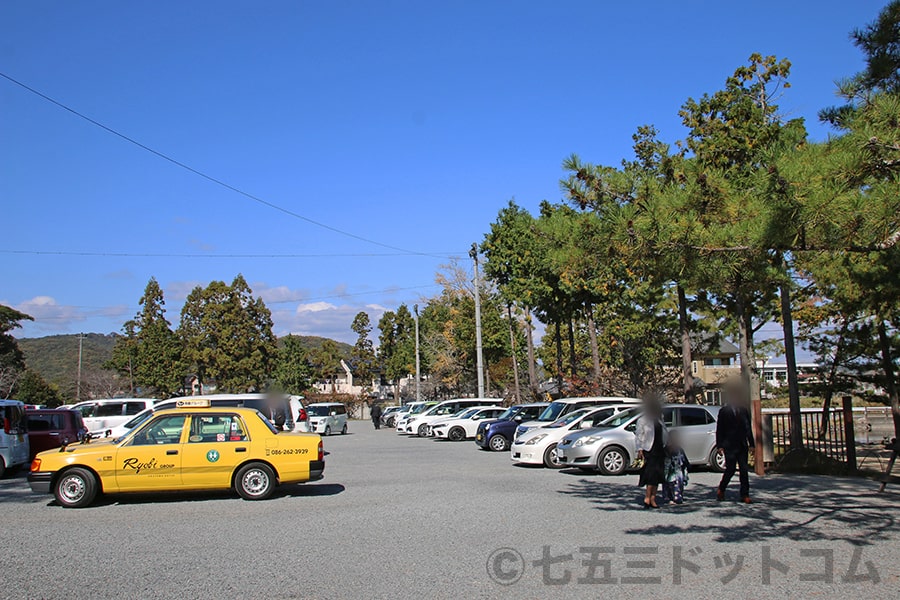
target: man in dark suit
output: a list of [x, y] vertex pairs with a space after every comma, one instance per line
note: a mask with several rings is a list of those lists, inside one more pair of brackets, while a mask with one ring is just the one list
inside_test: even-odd
[[744, 394], [742, 386], [736, 384], [726, 386], [724, 391], [726, 404], [719, 412], [717, 421], [716, 438], [716, 445], [724, 454], [726, 467], [717, 491], [717, 501], [723, 501], [725, 496], [725, 491], [736, 470], [739, 469], [740, 491], [741, 501], [750, 505], [748, 457], [749, 448], [754, 446], [754, 442], [749, 411], [741, 400]]

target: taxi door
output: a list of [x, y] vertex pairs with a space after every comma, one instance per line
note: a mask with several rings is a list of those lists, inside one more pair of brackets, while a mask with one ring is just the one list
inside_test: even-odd
[[182, 488], [182, 450], [187, 414], [169, 414], [150, 419], [131, 439], [117, 449], [115, 459], [116, 482], [120, 491], [162, 491]]
[[188, 439], [184, 445], [183, 468], [183, 484], [189, 488], [230, 488], [231, 478], [236, 466], [247, 459], [249, 455], [249, 441], [246, 428], [238, 415], [231, 413], [206, 413], [192, 415]]

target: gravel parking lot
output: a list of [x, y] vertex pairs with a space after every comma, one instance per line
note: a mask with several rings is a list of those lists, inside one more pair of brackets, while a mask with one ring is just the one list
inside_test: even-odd
[[877, 495], [877, 484], [861, 479], [774, 476], [751, 480], [756, 504], [738, 505], [735, 491], [725, 504], [713, 501], [718, 474], [694, 472], [683, 506], [643, 511], [636, 476], [608, 477], [512, 466], [507, 455], [478, 451], [473, 442], [455, 443], [400, 437], [390, 430], [374, 431], [369, 423], [353, 422], [350, 435], [325, 438], [326, 472], [324, 481], [281, 489], [273, 500], [249, 503], [229, 494], [108, 497], [89, 509], [66, 510], [52, 504], [50, 496], [31, 495], [23, 474], [0, 481], [3, 514], [0, 598], [484, 598], [641, 597], [689, 595], [696, 598], [895, 597], [900, 593], [900, 528], [897, 523], [900, 494], [897, 487]]

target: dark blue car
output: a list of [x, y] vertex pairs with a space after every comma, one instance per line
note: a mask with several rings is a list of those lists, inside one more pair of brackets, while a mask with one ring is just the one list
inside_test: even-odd
[[504, 451], [510, 448], [517, 427], [519, 423], [536, 419], [548, 405], [548, 403], [535, 403], [510, 406], [497, 420], [486, 421], [478, 425], [475, 442], [480, 448], [496, 451]]

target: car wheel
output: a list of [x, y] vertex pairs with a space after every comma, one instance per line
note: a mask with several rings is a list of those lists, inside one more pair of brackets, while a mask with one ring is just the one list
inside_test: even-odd
[[54, 495], [57, 501], [61, 506], [69, 508], [82, 508], [92, 503], [96, 496], [98, 487], [96, 478], [90, 471], [80, 468], [73, 468], [64, 472], [58, 477], [54, 489]]
[[386, 423], [386, 427], [392, 428], [396, 427], [396, 419], [392, 418], [389, 418]]
[[543, 460], [545, 467], [555, 469], [559, 469], [564, 466], [559, 459], [556, 444], [553, 444], [545, 450]]
[[324, 432], [325, 437], [326, 436], [330, 436], [331, 434], [331, 430], [330, 425], [326, 425]]
[[345, 423], [342, 428], [341, 433], [342, 435], [346, 435], [348, 431], [348, 427], [346, 423]]
[[619, 475], [623, 473], [628, 465], [627, 456], [624, 450], [618, 447], [611, 447], [603, 450], [598, 457], [597, 466], [600, 472], [606, 475]]
[[427, 428], [428, 430], [428, 428], [427, 424], [422, 424], [418, 426], [417, 433], [418, 437], [426, 437], [428, 433]]
[[500, 452], [508, 449], [509, 445], [508, 441], [503, 435], [499, 434], [494, 434], [489, 440], [489, 446], [491, 450]]
[[241, 468], [237, 473], [235, 477], [235, 488], [238, 494], [243, 498], [247, 500], [260, 500], [268, 498], [273, 492], [275, 485], [275, 477], [274, 473], [270, 467], [261, 463], [251, 463]]
[[465, 430], [461, 427], [454, 427], [447, 433], [448, 439], [455, 441], [461, 441], [465, 439]]
[[708, 462], [711, 469], [716, 472], [724, 472], [726, 467], [725, 460], [725, 454], [720, 448], [713, 448], [710, 454]]
[[0, 478], [1, 478], [5, 475], [6, 469], [5, 462], [1, 456], [0, 459]]

